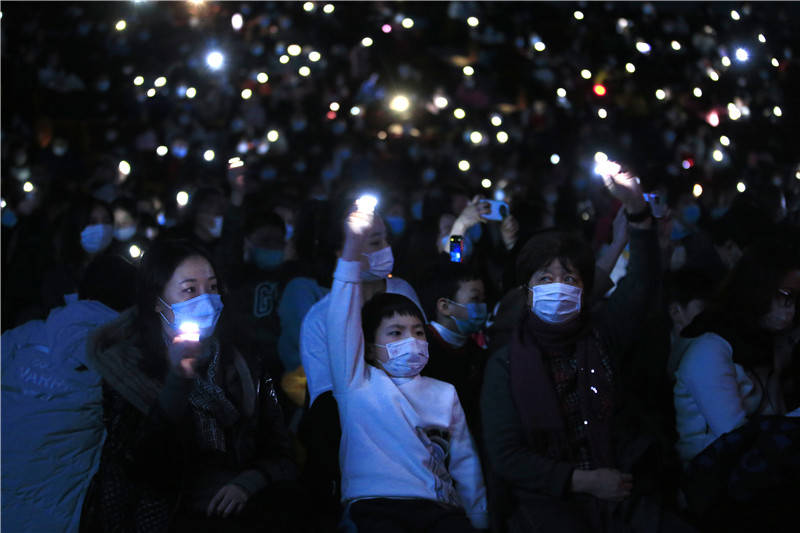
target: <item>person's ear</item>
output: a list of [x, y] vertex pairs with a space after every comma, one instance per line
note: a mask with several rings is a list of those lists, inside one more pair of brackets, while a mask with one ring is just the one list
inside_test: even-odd
[[450, 310], [450, 303], [446, 298], [442, 297], [437, 300], [436, 305], [437, 311], [445, 316], [449, 316]]

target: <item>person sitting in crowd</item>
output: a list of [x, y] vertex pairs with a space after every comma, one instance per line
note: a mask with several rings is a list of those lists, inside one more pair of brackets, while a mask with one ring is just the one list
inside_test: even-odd
[[[99, 470], [92, 481], [81, 524], [89, 531], [223, 531], [286, 530], [293, 503], [291, 485], [297, 474], [271, 377], [264, 372], [260, 357], [242, 337], [232, 337], [223, 304], [223, 287], [208, 253], [191, 241], [155, 241], [143, 259], [138, 275], [137, 305], [91, 336], [88, 348], [88, 363], [102, 375], [104, 416], [108, 436], [103, 447]], [[303, 529], [297, 521], [290, 530]]]
[[2, 334], [2, 432], [4, 436], [2, 447], [2, 502], [3, 528], [7, 531], [78, 531], [83, 500], [90, 481], [98, 467], [105, 430], [102, 420], [102, 381], [86, 358], [87, 339], [92, 330], [114, 319], [134, 301], [135, 269], [118, 257], [103, 254], [96, 257], [88, 266], [78, 293], [79, 299], [51, 311], [46, 320], [34, 320]]
[[113, 240], [109, 248], [109, 252], [120, 256], [129, 261], [135, 260], [139, 257], [131, 254], [131, 246], [135, 245], [139, 250], [139, 254], [143, 254], [147, 247], [145, 243], [150, 242], [140, 230], [140, 218], [135, 199], [128, 197], [121, 197], [114, 200], [111, 205], [113, 220]]
[[441, 381], [419, 376], [428, 359], [423, 315], [416, 304], [404, 296], [383, 292], [373, 295], [362, 308], [362, 272], [372, 267], [368, 251], [375, 246], [375, 236], [385, 231], [381, 220], [371, 212], [356, 210], [347, 217], [343, 252], [335, 272], [326, 319], [330, 372], [342, 426], [340, 462], [342, 474], [342, 500], [348, 504], [349, 515], [359, 532], [408, 531], [470, 531], [488, 526], [485, 489], [479, 459], [454, 387]]
[[683, 269], [669, 275], [665, 283], [666, 287], [665, 303], [671, 327], [669, 334], [670, 353], [667, 364], [667, 375], [674, 384], [675, 373], [687, 349], [691, 343], [691, 340], [681, 336], [682, 331], [693, 322], [698, 315], [704, 311], [713, 292], [714, 283], [704, 275], [702, 271]]
[[[308, 409], [303, 422], [306, 445], [309, 459], [305, 469], [312, 476], [309, 480], [310, 490], [319, 496], [320, 501], [328, 502], [324, 508], [338, 510], [339, 478], [339, 444], [341, 433], [330, 367], [329, 334], [326, 318], [331, 305], [330, 293], [311, 307], [302, 322], [300, 340], [300, 351], [303, 369], [307, 379]], [[386, 228], [380, 216], [376, 215], [372, 229], [362, 252], [366, 265], [361, 272], [363, 303], [376, 294], [387, 292], [405, 296], [415, 303], [422, 314], [422, 306], [413, 288], [405, 281], [391, 275], [394, 262], [392, 250], [386, 239]], [[341, 253], [343, 239], [342, 230], [334, 227], [338, 242], [335, 248]], [[345, 217], [338, 216], [339, 222]]]
[[[510, 343], [496, 351], [487, 364], [481, 401], [484, 438], [492, 474], [497, 477], [493, 511], [500, 527], [507, 517], [509, 531], [606, 531], [628, 526], [644, 532], [677, 529], [677, 520], [662, 511], [648, 495], [656, 485], [648, 476], [648, 454], [651, 444], [643, 436], [627, 434], [615, 425], [617, 393], [615, 389], [615, 361], [630, 348], [658, 281], [659, 253], [649, 205], [644, 200], [638, 180], [626, 173], [604, 175], [608, 189], [623, 205], [631, 225], [629, 274], [622, 280], [601, 312], [592, 314], [587, 295], [592, 293], [595, 270], [592, 250], [581, 238], [554, 230], [545, 231], [531, 238], [518, 257], [518, 280], [527, 286], [527, 308], [511, 337]], [[503, 496], [505, 488], [510, 491], [510, 499]]]
[[686, 467], [685, 492], [691, 510], [701, 517], [705, 526], [734, 531], [751, 531], [761, 529], [773, 531], [793, 530], [794, 510], [798, 495], [800, 420], [780, 416], [799, 406], [784, 404], [782, 382], [800, 339], [796, 318], [800, 283], [800, 260], [795, 249], [779, 236], [753, 245], [746, 250], [720, 291], [680, 335], [691, 340], [677, 366], [674, 399], [678, 434], [677, 450]]
[[424, 291], [427, 315], [434, 318], [425, 326], [429, 344], [429, 360], [421, 374], [454, 385], [466, 415], [469, 428], [476, 439], [481, 438], [479, 431], [479, 398], [487, 354], [486, 349], [476, 342], [475, 336], [484, 329], [488, 316], [486, 288], [482, 274], [474, 267], [460, 263], [442, 263], [432, 277]]

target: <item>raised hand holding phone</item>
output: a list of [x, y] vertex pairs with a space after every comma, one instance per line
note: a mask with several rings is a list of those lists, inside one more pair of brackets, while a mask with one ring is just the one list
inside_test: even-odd
[[371, 195], [363, 195], [356, 200], [353, 209], [347, 217], [345, 223], [345, 239], [342, 256], [343, 259], [349, 261], [359, 261], [362, 253], [364, 241], [368, 234], [368, 230], [372, 227], [374, 220], [374, 210], [377, 204], [377, 198]]
[[202, 351], [199, 335], [199, 327], [196, 323], [190, 322], [185, 322], [180, 325], [181, 333], [174, 338], [172, 342], [168, 347], [168, 356], [170, 363], [171, 370], [179, 376], [185, 378], [193, 378], [197, 376], [197, 367]]

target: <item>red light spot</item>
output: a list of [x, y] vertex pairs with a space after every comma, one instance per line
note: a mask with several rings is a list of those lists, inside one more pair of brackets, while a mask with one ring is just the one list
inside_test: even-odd
[[336, 112], [332, 111], [328, 111], [326, 115], [326, 116], [329, 120], [333, 120], [335, 119], [337, 115]]
[[718, 113], [715, 111], [711, 111], [706, 115], [706, 119], [707, 123], [713, 127], [717, 127], [720, 123], [720, 119]]
[[605, 87], [603, 85], [599, 84], [594, 84], [593, 89], [594, 93], [599, 96], [604, 96], [607, 92]]

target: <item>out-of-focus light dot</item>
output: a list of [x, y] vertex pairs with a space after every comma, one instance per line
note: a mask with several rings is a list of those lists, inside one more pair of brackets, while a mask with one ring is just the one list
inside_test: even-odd
[[736, 21], [740, 20], [741, 17], [737, 10], [732, 10], [730, 13], [730, 17], [734, 20]]
[[340, 108], [340, 106], [338, 102], [331, 102], [329, 106], [329, 108], [330, 110], [335, 112], [339, 110]]
[[257, 76], [257, 81], [262, 84], [266, 83], [268, 81], [269, 77], [265, 72], [259, 72]]
[[606, 109], [602, 108], [600, 108], [597, 113], [599, 118], [603, 119], [607, 118], [608, 115]]
[[220, 69], [223, 65], [224, 61], [224, 57], [222, 53], [218, 51], [214, 51], [209, 53], [206, 57], [206, 62], [211, 69], [216, 70]]
[[556, 165], [560, 162], [560, 157], [559, 155], [554, 153], [555, 154], [551, 154], [550, 159], [551, 164]]
[[309, 60], [313, 62], [318, 62], [321, 58], [321, 54], [317, 51], [313, 51], [309, 53]]
[[472, 16], [467, 19], [467, 24], [471, 27], [477, 27], [479, 24], [479, 19], [476, 17]]
[[381, 130], [382, 131], [379, 131], [377, 135], [378, 139], [383, 140], [384, 140], [387, 138], [387, 134], [385, 131]]
[[267, 140], [270, 142], [276, 142], [279, 138], [279, 134], [277, 130], [270, 130], [267, 134]]
[[335, 8], [333, 4], [326, 4], [323, 8], [323, 12], [327, 14], [330, 14], [334, 12]]
[[712, 156], [712, 157], [715, 161], [720, 162], [724, 159], [724, 155], [722, 151], [718, 149], [717, 149], [713, 151]]
[[677, 41], [673, 40], [671, 43], [671, 48], [676, 51], [679, 51], [681, 48], [681, 44]]
[[135, 259], [140, 257], [142, 253], [140, 248], [136, 245], [134, 244], [129, 247], [129, 253], [131, 257]]
[[185, 191], [179, 191], [176, 195], [176, 202], [179, 206], [183, 206], [182, 207], [187, 205], [189, 200], [189, 194]]
[[492, 115], [490, 122], [493, 126], [497, 127], [501, 125], [502, 123], [502, 118], [498, 115]]
[[591, 78], [591, 71], [587, 69], [582, 69], [580, 73], [580, 74], [583, 79], [587, 79]]
[[715, 70], [711, 69], [710, 68], [707, 72], [707, 73], [710, 79], [715, 82], [719, 80], [719, 75]]
[[534, 45], [534, 49], [539, 52], [545, 51], [546, 47], [545, 43], [541, 41], [537, 41]]
[[481, 182], [481, 186], [486, 189], [487, 189], [491, 188], [492, 184], [492, 182], [490, 179], [486, 178], [483, 178]]
[[144, 78], [141, 76], [136, 76], [133, 81], [133, 82], [135, 86], [139, 86], [143, 85], [144, 81]]
[[722, 145], [727, 147], [728, 146], [730, 145], [730, 140], [727, 136], [723, 135], [722, 135], [719, 140]]
[[694, 197], [699, 198], [703, 193], [703, 187], [699, 184], [695, 184], [692, 189], [692, 193]]
[[783, 116], [782, 115], [782, 110], [779, 106], [775, 106], [772, 111], [773, 111], [774, 116], [779, 117]]
[[362, 46], [367, 47], [368, 47], [372, 46], [373, 42], [373, 40], [369, 37], [364, 37], [361, 42]]
[[567, 93], [567, 91], [563, 88], [558, 88], [556, 92], [558, 97], [562, 98], [566, 97]]
[[599, 151], [594, 154], [594, 159], [596, 163], [603, 163], [607, 161], [608, 161], [608, 156], [603, 152], [599, 152]]
[[448, 106], [448, 99], [442, 96], [438, 96], [434, 98], [434, 104], [437, 108], [442, 109]]
[[215, 156], [215, 152], [213, 150], [209, 149], [204, 152], [203, 156], [204, 160], [209, 162], [214, 160]]
[[771, 61], [772, 66], [777, 67], [775, 68], [779, 67], [779, 62], [777, 58], [772, 58]]
[[29, 193], [33, 191], [34, 190], [34, 186], [33, 185], [30, 181], [26, 181], [23, 185], [23, 191], [27, 193]]
[[740, 181], [741, 182], [738, 182], [736, 187], [738, 192], [743, 193], [746, 191], [746, 185], [745, 183]]
[[396, 95], [391, 101], [389, 105], [390, 109], [397, 112], [404, 112], [408, 110], [410, 106], [410, 101], [406, 96], [402, 95]]
[[799, 180], [800, 180], [800, 171], [797, 171], [795, 174], [795, 178]]
[[721, 64], [726, 67], [728, 67], [731, 65], [731, 61], [729, 57], [727, 56], [722, 56], [721, 60]]
[[588, 212], [583, 212], [581, 215], [582, 220], [584, 221], [588, 221], [590, 218], [590, 216]]
[[287, 53], [291, 56], [298, 56], [302, 51], [302, 49], [300, 45], [296, 44], [291, 44], [286, 48]]
[[413, 19], [407, 17], [402, 20], [401, 24], [405, 29], [409, 29], [413, 27], [414, 23]]
[[252, 90], [248, 88], [241, 90], [241, 98], [246, 100], [252, 97]]
[[306, 77], [310, 75], [311, 71], [309, 67], [307, 66], [303, 66], [298, 69], [298, 74], [304, 77]]
[[155, 96], [156, 92], [157, 91], [153, 88], [151, 88], [147, 91], [146, 95], [151, 98]]
[[695, 87], [693, 90], [693, 95], [698, 98], [702, 97], [703, 92], [701, 91], [703, 90], [699, 87]]
[[692, 164], [688, 159], [684, 159], [682, 162], [682, 168], [686, 170], [690, 169], [693, 165]]
[[387, 24], [383, 24], [381, 28], [382, 32], [387, 34], [391, 32], [392, 30], [392, 29], [391, 25]]
[[507, 133], [503, 131], [499, 131], [498, 133], [497, 131], [496, 137], [497, 141], [502, 144], [506, 143], [508, 141], [509, 137]]
[[626, 63], [625, 68], [628, 73], [634, 73], [636, 69], [635, 65], [629, 62], [630, 63]]
[[235, 13], [231, 18], [231, 24], [233, 29], [237, 31], [240, 30], [243, 26], [243, 18], [241, 14], [237, 13]]
[[643, 41], [637, 41], [636, 46], [635, 44], [637, 51], [638, 51], [643, 54], [648, 54], [651, 50], [651, 46], [647, 43]]
[[575, 12], [574, 10], [573, 17], [577, 20], [582, 20], [584, 19], [584, 15], [583, 12], [576, 10]]
[[6, 199], [2, 199], [1, 201], [0, 199], [0, 208], [5, 208], [7, 204], [5, 200]]
[[623, 18], [619, 18], [617, 22], [617, 26], [621, 29], [625, 29], [629, 26], [629, 22], [627, 19]]
[[472, 131], [470, 135], [470, 141], [474, 144], [478, 144], [483, 140], [483, 136], [480, 132], [476, 131]]
[[121, 31], [125, 30], [127, 25], [125, 20], [121, 19], [116, 23], [115, 28], [117, 31]]
[[605, 87], [601, 84], [594, 84], [593, 89], [594, 93], [599, 96], [604, 96], [607, 92]]
[[157, 78], [154, 82], [154, 86], [157, 87], [162, 87], [166, 85], [167, 81], [166, 77], [162, 76]]
[[766, 39], [764, 35], [764, 34], [759, 33], [758, 38], [759, 42], [764, 43], [766, 42]]
[[655, 95], [658, 100], [664, 100], [666, 97], [666, 92], [662, 89], [658, 89], [657, 91], [656, 89]]
[[466, 65], [468, 66], [464, 66], [462, 70], [463, 74], [467, 76], [472, 76], [474, 73], [474, 69], [472, 66]]
[[706, 115], [706, 119], [707, 123], [713, 127], [717, 127], [718, 126], [720, 122], [719, 115], [716, 111], [711, 111]]
[[279, 61], [281, 64], [285, 64], [289, 62], [290, 61], [290, 57], [289, 56], [284, 54], [279, 57]]
[[197, 92], [195, 88], [194, 87], [190, 87], [186, 89], [186, 97], [190, 99], [195, 97]]
[[305, 2], [303, 5], [303, 7], [304, 11], [309, 12], [313, 11], [315, 6], [313, 2]]
[[456, 108], [453, 112], [454, 117], [458, 119], [463, 119], [466, 115], [465, 111], [464, 110], [460, 108]]
[[740, 119], [742, 114], [738, 107], [733, 103], [729, 103], [727, 107], [729, 118], [734, 121]]
[[328, 111], [326, 114], [326, 118], [330, 120], [334, 120], [336, 118], [337, 114], [335, 111]]
[[161, 145], [157, 147], [156, 151], [157, 155], [162, 157], [166, 155], [168, 152], [168, 147], [164, 145]]
[[469, 171], [470, 167], [470, 163], [466, 160], [460, 160], [458, 164], [458, 168], [463, 172]]
[[353, 106], [352, 108], [351, 106], [350, 113], [351, 115], [356, 116], [360, 114], [361, 113], [361, 109], [357, 106]]

